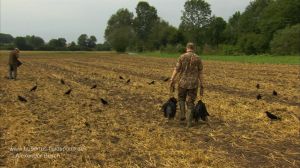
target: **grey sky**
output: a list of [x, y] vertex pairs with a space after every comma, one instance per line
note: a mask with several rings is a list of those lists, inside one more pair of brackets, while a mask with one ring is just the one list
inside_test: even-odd
[[[78, 40], [76, 40], [80, 34], [96, 35], [98, 42], [103, 42], [104, 38], [103, 37], [107, 22], [111, 15], [121, 8], [128, 8], [131, 12], [135, 12], [135, 8], [139, 0], [1, 0], [1, 14], [0, 21], [1, 19], [0, 32], [3, 33], [8, 33], [14, 36], [36, 35], [42, 37], [47, 41], [52, 38], [65, 37], [69, 42]], [[148, 0], [149, 4], [156, 7], [159, 16], [174, 26], [178, 26], [180, 22], [180, 18], [182, 14], [183, 7], [186, 0]], [[226, 21], [235, 11], [244, 11], [245, 8], [251, 0], [207, 0], [207, 2], [211, 4], [211, 8], [214, 15], [223, 17]]]

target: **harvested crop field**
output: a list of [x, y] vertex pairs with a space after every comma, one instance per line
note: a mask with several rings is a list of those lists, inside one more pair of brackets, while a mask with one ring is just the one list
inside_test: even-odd
[[[212, 61], [204, 61], [205, 75], [205, 95], [204, 100], [210, 113], [209, 124], [200, 123], [189, 129], [182, 125], [176, 120], [167, 122], [160, 110], [161, 106], [169, 97], [168, 87], [170, 83], [163, 80], [170, 76], [177, 59], [169, 58], [155, 58], [104, 53], [23, 52], [20, 60], [24, 63], [19, 69], [18, 80], [12, 81], [4, 78], [7, 74], [7, 54], [2, 52], [0, 60], [0, 167], [181, 167], [300, 167], [300, 89], [299, 65], [246, 64]], [[272, 121], [266, 116], [265, 110], [282, 118], [278, 121]], [[18, 101], [18, 96], [24, 97], [28, 102]], [[69, 95], [64, 94], [69, 88], [73, 89]], [[272, 96], [273, 89], [277, 91], [278, 96]], [[263, 95], [261, 100], [255, 99], [258, 94]], [[101, 104], [101, 98], [107, 101], [107, 105]], [[29, 90], [37, 84], [36, 92]], [[155, 85], [148, 85], [150, 81], [155, 81]], [[256, 84], [260, 84], [260, 89], [256, 88]], [[95, 89], [90, 89], [94, 85], [98, 85]], [[66, 84], [60, 83], [62, 78]]]

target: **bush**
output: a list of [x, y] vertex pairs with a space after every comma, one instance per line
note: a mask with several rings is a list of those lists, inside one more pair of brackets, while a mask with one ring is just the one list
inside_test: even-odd
[[132, 28], [128, 26], [127, 27], [119, 28], [113, 30], [107, 37], [108, 42], [111, 44], [112, 48], [116, 50], [118, 52], [125, 52], [128, 46], [130, 46], [132, 39], [133, 35]]
[[184, 46], [181, 44], [175, 45], [177, 46], [168, 44], [166, 47], [162, 47], [160, 50], [161, 52], [170, 53], [184, 53], [186, 50], [185, 46]]
[[102, 44], [97, 44], [96, 46], [96, 50], [99, 51], [111, 51], [111, 46], [106, 42]]
[[14, 44], [10, 43], [11, 44], [8, 43], [6, 44], [0, 44], [0, 50], [13, 50], [15, 48]]
[[182, 53], [186, 52], [186, 47], [181, 44], [178, 44], [176, 47], [177, 52]]
[[223, 51], [221, 52], [225, 55], [240, 55], [240, 51], [238, 46], [234, 45], [219, 45], [219, 48]]
[[244, 35], [239, 38], [238, 45], [241, 51], [248, 55], [255, 54], [265, 53], [268, 49], [268, 41], [266, 37], [264, 35], [260, 34], [253, 33], [249, 33]]
[[163, 47], [161, 48], [161, 52], [170, 53], [177, 53], [177, 48], [174, 46], [169, 44], [165, 47]]
[[271, 42], [271, 51], [273, 54], [290, 55], [299, 55], [300, 53], [300, 24], [299, 24], [289, 27], [284, 28], [286, 29], [278, 30], [275, 34], [273, 39]]

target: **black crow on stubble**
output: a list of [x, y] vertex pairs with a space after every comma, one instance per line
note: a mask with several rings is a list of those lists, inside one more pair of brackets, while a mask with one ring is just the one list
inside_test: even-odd
[[62, 78], [60, 81], [61, 84], [65, 85], [65, 82]]
[[271, 119], [272, 120], [281, 120], [281, 118], [267, 111], [265, 112], [267, 116], [267, 117]]
[[97, 88], [97, 85], [96, 84], [92, 86], [91, 89], [93, 89]]
[[196, 122], [200, 121], [198, 120], [200, 119], [204, 121], [207, 121], [207, 117], [210, 116], [208, 112], [207, 111], [205, 104], [205, 103], [202, 102], [202, 100], [199, 100], [192, 112], [193, 116], [193, 118], [195, 121]]
[[18, 100], [22, 102], [27, 102], [27, 101], [24, 97], [20, 96], [18, 96]]
[[260, 84], [257, 84], [256, 87], [258, 89], [260, 89]]
[[88, 128], [90, 128], [90, 124], [87, 122], [85, 122], [85, 126]]
[[130, 83], [131, 80], [129, 78], [126, 82], [127, 84]]
[[273, 95], [276, 96], [279, 94], [274, 90], [273, 91]]
[[154, 85], [155, 83], [155, 81], [150, 82], [147, 84], [151, 85]]
[[121, 76], [119, 76], [119, 79], [123, 80], [124, 78]]
[[30, 92], [36, 91], [37, 87], [37, 85], [33, 86], [30, 90]]
[[102, 98], [100, 100], [103, 105], [108, 105], [108, 102]]
[[70, 94], [72, 91], [72, 89], [67, 90], [64, 94], [66, 95], [70, 95]]
[[162, 110], [164, 113], [164, 117], [170, 119], [168, 120], [173, 119], [174, 119], [175, 115], [176, 115], [177, 99], [173, 97], [171, 98], [167, 101], [167, 102], [163, 104], [162, 109]]
[[258, 94], [256, 98], [258, 99], [256, 100], [258, 100], [262, 99], [262, 95], [260, 94]]
[[162, 81], [166, 82], [169, 81], [170, 78], [168, 78], [170, 77], [166, 78]]

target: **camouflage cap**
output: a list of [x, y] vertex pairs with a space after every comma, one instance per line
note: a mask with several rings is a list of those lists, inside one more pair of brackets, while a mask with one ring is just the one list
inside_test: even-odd
[[189, 49], [194, 50], [195, 48], [195, 47], [194, 43], [191, 42], [187, 43], [187, 44], [186, 48]]

